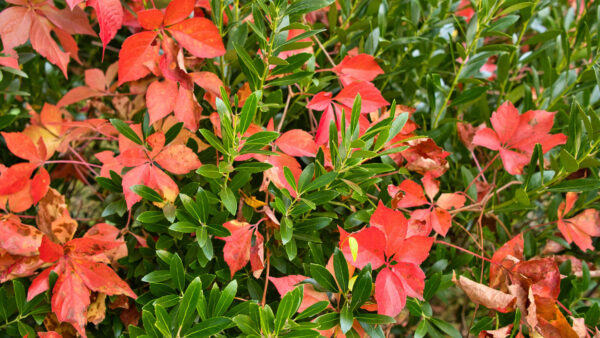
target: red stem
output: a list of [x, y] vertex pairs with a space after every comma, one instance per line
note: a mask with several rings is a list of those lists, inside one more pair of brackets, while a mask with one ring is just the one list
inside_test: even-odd
[[497, 264], [496, 263], [487, 258], [483, 256], [466, 249], [463, 248], [459, 246], [457, 246], [453, 244], [438, 240], [433, 241], [437, 244], [440, 244], [448, 246], [464, 252], [472, 255], [483, 260], [493, 264]]

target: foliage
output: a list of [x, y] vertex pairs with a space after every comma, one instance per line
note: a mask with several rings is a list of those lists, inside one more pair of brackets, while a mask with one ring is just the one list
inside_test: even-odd
[[600, 336], [599, 256], [594, 254], [600, 232], [599, 192], [600, 106], [600, 6], [595, 1], [505, 0], [290, 0], [224, 1], [9, 0], [1, 2], [0, 107], [0, 329], [3, 336], [254, 337], [382, 337], [386, 336], [573, 337]]

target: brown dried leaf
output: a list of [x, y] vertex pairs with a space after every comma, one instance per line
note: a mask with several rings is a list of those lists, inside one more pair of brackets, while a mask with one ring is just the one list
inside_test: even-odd
[[68, 211], [64, 196], [54, 189], [51, 188], [45, 196], [40, 200], [36, 220], [39, 229], [47, 235], [48, 235], [53, 242], [63, 244], [72, 239], [76, 229], [77, 229], [77, 222], [70, 217]]
[[453, 276], [453, 282], [464, 291], [471, 300], [476, 303], [484, 306], [490, 309], [494, 309], [501, 312], [508, 312], [514, 305], [516, 301], [516, 297], [500, 291], [491, 288], [483, 284], [477, 283], [461, 275], [457, 280], [455, 273]]

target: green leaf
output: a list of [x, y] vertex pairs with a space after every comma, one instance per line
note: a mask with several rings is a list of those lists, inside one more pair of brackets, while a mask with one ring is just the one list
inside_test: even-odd
[[333, 313], [329, 313], [319, 316], [315, 321], [319, 326], [320, 331], [321, 330], [326, 330], [330, 329], [339, 324], [339, 314], [336, 312], [331, 312]]
[[579, 170], [579, 166], [577, 161], [569, 152], [564, 149], [562, 149], [559, 155], [560, 160], [564, 168], [569, 172], [574, 172]]
[[23, 285], [20, 281], [16, 280], [13, 280], [13, 288], [15, 297], [15, 301], [20, 314], [23, 314], [23, 309], [26, 303], [26, 300], [25, 289]]
[[551, 192], [583, 192], [599, 190], [600, 188], [600, 180], [596, 179], [588, 178], [583, 178], [581, 179], [570, 180], [557, 184], [547, 189]]
[[162, 211], [146, 211], [144, 212], [143, 212], [137, 216], [136, 220], [142, 223], [157, 223], [161, 221], [165, 220], [165, 218]]
[[237, 207], [238, 207], [236, 198], [235, 196], [229, 187], [224, 187], [219, 193], [219, 195], [223, 204], [229, 212], [231, 214], [235, 216], [237, 212]]
[[323, 311], [329, 306], [329, 302], [327, 301], [320, 301], [310, 306], [296, 316], [295, 319], [296, 320], [313, 317], [315, 315]]
[[121, 192], [123, 191], [121, 186], [114, 183], [111, 179], [104, 177], [100, 176], [96, 176], [95, 179], [101, 187], [110, 191], [117, 192]]
[[217, 166], [213, 164], [203, 164], [201, 167], [196, 170], [197, 173], [205, 177], [214, 179], [218, 179], [223, 177], [223, 175], [219, 170]]
[[342, 331], [344, 334], [348, 332], [352, 327], [352, 326], [354, 319], [352, 311], [349, 307], [347, 303], [342, 309], [340, 312], [340, 327]]
[[293, 234], [293, 226], [291, 221], [288, 217], [284, 217], [281, 221], [280, 232], [282, 242], [284, 245], [288, 243], [292, 238]]
[[171, 260], [169, 264], [170, 266], [170, 273], [173, 281], [176, 287], [181, 291], [183, 291], [185, 286], [185, 275], [183, 263], [181, 259], [177, 253], [176, 253], [171, 256]]
[[363, 322], [370, 324], [390, 324], [395, 323], [395, 319], [391, 317], [383, 315], [376, 314], [370, 313], [363, 313], [356, 315], [356, 319]]
[[177, 312], [177, 322], [180, 329], [186, 328], [195, 317], [196, 313], [196, 303], [198, 302], [200, 295], [202, 291], [202, 284], [199, 277], [196, 277], [190, 284], [187, 288], [179, 305]]
[[276, 316], [274, 322], [274, 332], [277, 336], [281, 330], [288, 319], [297, 311], [300, 306], [302, 300], [303, 292], [303, 287], [298, 285], [293, 291], [287, 292], [281, 301], [278, 307]]
[[264, 171], [269, 169], [273, 166], [271, 164], [259, 162], [249, 162], [247, 163], [243, 163], [239, 165], [236, 165], [235, 169], [236, 171], [252, 173], [256, 173]]
[[361, 306], [371, 296], [372, 286], [372, 280], [370, 264], [361, 270], [356, 279], [352, 288], [352, 295], [351, 308], [354, 310]]
[[198, 225], [188, 222], [184, 221], [180, 221], [180, 222], [173, 223], [169, 228], [170, 230], [182, 233], [194, 233], [199, 228]]
[[183, 127], [183, 122], [179, 122], [170, 127], [169, 129], [165, 134], [165, 144], [169, 144], [170, 143], [178, 136], [181, 131]]
[[452, 107], [458, 105], [467, 103], [475, 100], [488, 91], [490, 87], [484, 86], [485, 87], [481, 87], [477, 86], [479, 87], [474, 87], [467, 90], [463, 92], [454, 99], [453, 99], [451, 105], [450, 103], [450, 107]]
[[337, 176], [337, 172], [331, 171], [333, 172], [329, 172], [317, 177], [306, 187], [305, 191], [308, 192], [315, 190], [316, 190], [325, 186], [334, 181]]
[[137, 144], [141, 145], [144, 143], [143, 142], [137, 134], [131, 128], [128, 124], [118, 119], [110, 119], [111, 124], [116, 128], [118, 132]]
[[260, 336], [260, 333], [258, 328], [256, 324], [250, 317], [250, 316], [242, 314], [240, 314], [233, 317], [233, 321], [237, 326], [244, 334], [251, 335]]
[[348, 264], [343, 254], [336, 246], [333, 258], [333, 263], [335, 276], [337, 283], [338, 281], [339, 286], [344, 293], [348, 291], [348, 285], [350, 276], [349, 275]]
[[462, 338], [461, 334], [455, 327], [448, 323], [440, 319], [433, 317], [429, 319], [432, 320], [430, 321], [442, 331], [451, 337], [456, 338]]
[[288, 7], [285, 12], [288, 15], [309, 13], [328, 6], [332, 4], [335, 0], [297, 0]]
[[255, 145], [264, 146], [276, 139], [279, 135], [279, 133], [272, 131], [262, 131], [254, 134], [246, 138], [246, 142], [244, 143], [244, 147], [248, 146], [249, 145]]
[[143, 282], [150, 283], [158, 283], [166, 281], [172, 278], [170, 271], [164, 270], [159, 270], [157, 271], [153, 271], [147, 274], [141, 279]]
[[130, 187], [130, 190], [145, 199], [152, 202], [163, 202], [163, 198], [154, 190], [142, 184], [138, 184], [140, 185], [134, 185]]
[[217, 303], [212, 311], [212, 316], [220, 316], [224, 314], [232, 303], [235, 296], [237, 292], [237, 281], [233, 280], [222, 290], [221, 294]]
[[261, 92], [258, 91], [251, 94], [246, 100], [243, 106], [240, 115], [240, 119], [239, 121], [236, 132], [243, 135], [249, 127], [255, 116], [257, 109], [257, 105], [258, 99], [261, 95]]
[[338, 288], [337, 288], [335, 279], [327, 269], [323, 266], [312, 263], [311, 262], [310, 267], [311, 276], [324, 288], [329, 291], [334, 292], [339, 292]]
[[168, 313], [163, 306], [158, 304], [154, 304], [156, 316], [156, 321], [154, 325], [163, 335], [167, 337], [171, 337], [170, 327], [171, 319]]
[[228, 152], [224, 147], [222, 143], [210, 130], [204, 129], [200, 129], [200, 132], [207, 142], [216, 149], [220, 152], [224, 154], [228, 154]]
[[184, 337], [207, 337], [215, 335], [219, 333], [228, 327], [229, 327], [233, 320], [225, 317], [213, 317], [199, 323], [195, 325], [189, 330], [185, 333]]
[[600, 318], [600, 307], [597, 303], [593, 303], [587, 311], [586, 310], [585, 317], [585, 324], [589, 326], [593, 327], [597, 325]]
[[287, 166], [283, 168], [284, 174], [286, 180], [290, 186], [294, 191], [298, 191], [295, 177], [294, 176], [290, 169]]
[[298, 83], [302, 80], [306, 78], [307, 78], [313, 74], [314, 73], [306, 71], [302, 71], [300, 72], [299, 72], [284, 76], [285, 77], [278, 78], [268, 82], [269, 86], [285, 86]]
[[190, 197], [184, 194], [179, 193], [179, 197], [185, 209], [192, 217], [200, 222], [206, 219], [206, 212], [205, 214], [206, 209], [202, 207], [195, 201]]

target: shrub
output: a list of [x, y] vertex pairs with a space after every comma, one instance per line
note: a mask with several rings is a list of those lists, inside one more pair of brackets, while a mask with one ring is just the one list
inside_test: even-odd
[[274, 0], [69, 1], [13, 0], [2, 3], [0, 15], [2, 108], [0, 114], [2, 145], [0, 172], [0, 328], [5, 336], [254, 337], [383, 336], [580, 337], [597, 336], [600, 316], [595, 248], [600, 234], [598, 159], [600, 140], [599, 12], [597, 1]]

